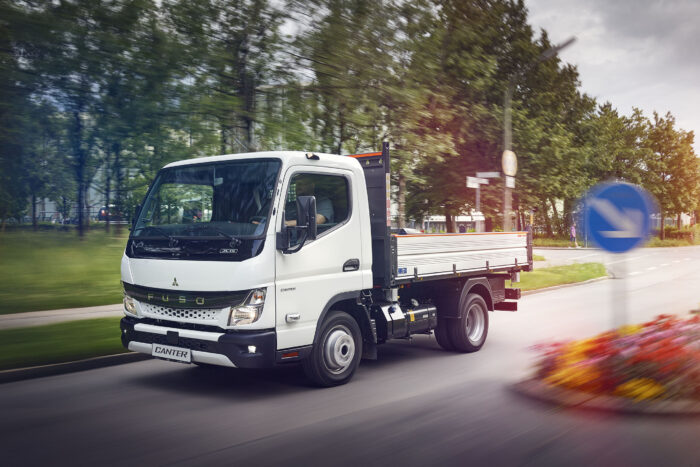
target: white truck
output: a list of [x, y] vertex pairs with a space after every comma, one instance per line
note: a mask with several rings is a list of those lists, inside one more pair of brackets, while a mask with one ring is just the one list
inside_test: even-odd
[[520, 290], [505, 287], [505, 280], [518, 281], [520, 271], [532, 269], [532, 240], [528, 232], [400, 235], [392, 234], [390, 219], [390, 160], [387, 142], [381, 152], [348, 156], [298, 152], [266, 152], [209, 157], [172, 163], [161, 169], [137, 212], [121, 263], [125, 316], [120, 322], [124, 347], [170, 361], [228, 367], [259, 368], [300, 363], [308, 377], [322, 387], [343, 384], [352, 377], [362, 358], [377, 359], [377, 346], [387, 341], [434, 332], [439, 345], [448, 351], [471, 352], [481, 349], [487, 337], [490, 310], [516, 311]]

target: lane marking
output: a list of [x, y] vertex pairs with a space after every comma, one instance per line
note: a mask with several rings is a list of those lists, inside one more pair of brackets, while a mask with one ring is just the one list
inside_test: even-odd
[[643, 255], [625, 258], [620, 260], [606, 263], [607, 264], [616, 264], [622, 262], [645, 258], [647, 257], [656, 255], [658, 253], [652, 253], [644, 255]]
[[650, 266], [652, 267], [648, 267], [647, 270], [650, 271], [655, 270], [658, 268], [655, 266]]
[[635, 271], [628, 274], [631, 276], [632, 276], [640, 274], [640, 272], [639, 271]]
[[684, 261], [689, 261], [690, 259], [691, 258], [688, 257], [684, 258]]
[[669, 263], [664, 263], [660, 265], [662, 266], [661, 267], [669, 266]]
[[601, 253], [591, 253], [583, 255], [582, 255], [569, 258], [570, 260], [574, 260], [588, 257], [601, 255], [599, 254]]
[[673, 263], [679, 263], [682, 261], [680, 260], [673, 260]]

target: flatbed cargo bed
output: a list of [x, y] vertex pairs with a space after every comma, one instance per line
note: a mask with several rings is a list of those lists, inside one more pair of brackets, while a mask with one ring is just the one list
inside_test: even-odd
[[373, 262], [372, 268], [375, 287], [388, 288], [418, 280], [433, 280], [495, 273], [527, 271], [532, 269], [532, 236], [526, 232], [491, 232], [485, 233], [398, 235], [391, 232], [390, 211], [390, 160], [388, 143], [383, 143], [382, 152], [350, 155], [359, 161], [364, 171], [369, 201], [371, 226]]
[[414, 281], [449, 276], [459, 276], [530, 269], [531, 257], [527, 232], [510, 232], [504, 233], [494, 232], [491, 233], [393, 235], [393, 241], [396, 245], [395, 271], [393, 281], [398, 284]]

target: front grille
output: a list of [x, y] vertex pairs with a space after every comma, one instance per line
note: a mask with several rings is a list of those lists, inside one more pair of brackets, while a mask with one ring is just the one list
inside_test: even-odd
[[184, 321], [197, 322], [207, 321], [216, 322], [221, 311], [221, 308], [213, 309], [199, 309], [177, 308], [173, 308], [145, 303], [141, 303], [141, 311], [144, 316], [159, 319], [172, 319]]

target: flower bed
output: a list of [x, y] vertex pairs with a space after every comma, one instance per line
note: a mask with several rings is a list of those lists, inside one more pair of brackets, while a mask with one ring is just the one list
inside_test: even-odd
[[656, 320], [639, 325], [626, 326], [585, 340], [539, 345], [534, 348], [541, 353], [536, 365], [536, 379], [551, 386], [580, 391], [597, 395], [618, 396], [636, 401], [649, 400], [689, 400], [700, 401], [700, 314], [686, 319], [661, 314]]

